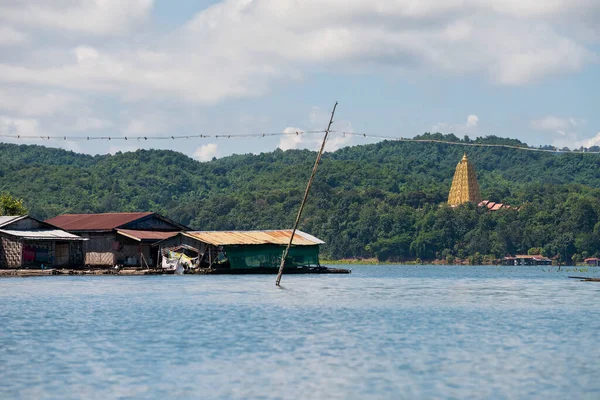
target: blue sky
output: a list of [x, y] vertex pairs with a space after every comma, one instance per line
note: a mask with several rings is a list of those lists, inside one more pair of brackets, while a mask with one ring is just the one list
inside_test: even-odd
[[[532, 145], [547, 144], [572, 147], [600, 145], [600, 118], [598, 114], [600, 79], [600, 2], [592, 0], [375, 0], [368, 2], [356, 0], [229, 0], [225, 1], [107, 0], [64, 0], [48, 2], [29, 0], [1, 0], [0, 5], [0, 134], [27, 136], [106, 136], [121, 137], [208, 134], [237, 134], [324, 129], [334, 102], [339, 102], [334, 129], [378, 135], [410, 137], [429, 130], [473, 136], [494, 135], [518, 138]], [[8, 142], [45, 144], [93, 154], [149, 148], [174, 149], [202, 161], [235, 153], [256, 153], [282, 148], [317, 148], [319, 137], [307, 135], [242, 139], [203, 139], [179, 141], [49, 141], [2, 138]], [[333, 136], [327, 149], [374, 142], [365, 138]]]

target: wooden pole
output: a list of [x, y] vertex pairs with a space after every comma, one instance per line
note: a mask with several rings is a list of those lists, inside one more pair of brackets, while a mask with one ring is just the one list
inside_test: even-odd
[[319, 164], [321, 159], [332, 123], [336, 108], [338, 103], [335, 102], [327, 129], [326, 129], [323, 141], [319, 151], [308, 182], [295, 222], [289, 242], [282, 256], [281, 262], [276, 280], [276, 286], [280, 286], [280, 282], [282, 277], [285, 261], [289, 253], [290, 248], [293, 242], [294, 237], [307, 199]]

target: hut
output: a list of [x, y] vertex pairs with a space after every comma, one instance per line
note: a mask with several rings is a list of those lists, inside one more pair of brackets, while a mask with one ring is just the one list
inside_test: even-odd
[[[193, 267], [210, 269], [219, 273], [275, 273], [279, 269], [283, 252], [291, 237], [292, 230], [264, 230], [260, 231], [201, 231], [183, 232], [155, 244], [159, 250], [159, 254], [165, 259], [180, 257], [185, 257], [193, 262]], [[319, 259], [319, 248], [323, 241], [309, 234], [297, 230], [286, 263], [286, 272], [305, 272], [312, 268], [320, 268]], [[170, 265], [169, 262], [160, 262], [159, 265]], [[188, 252], [195, 251], [195, 255]], [[182, 249], [186, 250], [184, 255]]]
[[90, 239], [84, 243], [84, 265], [107, 267], [118, 265], [139, 266], [153, 265], [157, 257], [158, 250], [152, 247], [152, 244], [176, 235], [180, 232], [189, 230], [189, 228], [153, 212], [128, 212], [124, 213], [76, 214], [63, 214], [45, 221], [57, 226], [71, 233]]
[[68, 267], [81, 266], [83, 262], [83, 248], [82, 244], [86, 239], [76, 235], [69, 233], [50, 224], [36, 219], [27, 215], [21, 216], [0, 216], [0, 268], [33, 268], [56, 267]]
[[600, 266], [600, 259], [595, 257], [590, 257], [592, 258], [586, 258], [584, 261], [585, 264], [589, 266]]
[[546, 257], [539, 255], [517, 255], [513, 257], [505, 257], [501, 260], [503, 265], [518, 265], [525, 266], [548, 265], [552, 265], [552, 260]]

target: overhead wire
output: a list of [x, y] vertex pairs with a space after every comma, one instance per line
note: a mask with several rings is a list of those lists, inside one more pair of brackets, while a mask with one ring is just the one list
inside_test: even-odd
[[[235, 139], [292, 136], [301, 136], [305, 135], [325, 133], [325, 130], [319, 130], [303, 131], [299, 130], [290, 132], [276, 132], [225, 134], [170, 135], [162, 136], [155, 135], [135, 136], [94, 136], [38, 135], [0, 134], [0, 138], [5, 138], [23, 140], [64, 141], [134, 141], [167, 140], [210, 139]], [[469, 142], [459, 142], [436, 139], [428, 139], [410, 138], [382, 135], [378, 135], [361, 132], [337, 131], [331, 130], [330, 134], [370, 139], [420, 143], [434, 143], [447, 145], [475, 147], [503, 148], [548, 153], [560, 153], [571, 154], [575, 153], [590, 154], [600, 154], [600, 151], [591, 151], [584, 148], [580, 149], [566, 150], [553, 147], [552, 149], [504, 144], [500, 144]]]
[[41, 140], [76, 141], [83, 141], [104, 140], [108, 141], [117, 140], [136, 140], [140, 141], [155, 140], [174, 140], [185, 139], [222, 138], [232, 139], [235, 138], [255, 138], [276, 136], [289, 135], [297, 135], [323, 133], [326, 131], [304, 131], [282, 132], [269, 132], [244, 134], [206, 134], [184, 135], [171, 135], [161, 136], [155, 135], [133, 136], [76, 136], [54, 135], [27, 135], [5, 134], [0, 134], [0, 138], [8, 138], [26, 140]]

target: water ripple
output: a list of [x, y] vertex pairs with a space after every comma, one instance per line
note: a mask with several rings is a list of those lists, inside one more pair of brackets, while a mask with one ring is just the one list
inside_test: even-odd
[[600, 285], [567, 280], [567, 272], [548, 272], [540, 268], [454, 267], [358, 267], [348, 276], [284, 276], [285, 290], [276, 289], [273, 276], [250, 276], [56, 277], [0, 280], [0, 398], [49, 399], [162, 398], [257, 399], [542, 398], [600, 398], [600, 382], [596, 379], [599, 354], [596, 337], [600, 327]]

